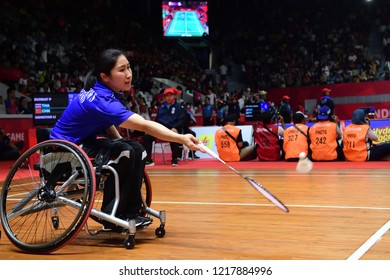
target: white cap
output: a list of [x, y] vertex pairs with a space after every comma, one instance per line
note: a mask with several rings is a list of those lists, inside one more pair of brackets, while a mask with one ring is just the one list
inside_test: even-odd
[[297, 111], [296, 114], [300, 114], [304, 116], [304, 118], [308, 118], [309, 117], [302, 112], [301, 111]]

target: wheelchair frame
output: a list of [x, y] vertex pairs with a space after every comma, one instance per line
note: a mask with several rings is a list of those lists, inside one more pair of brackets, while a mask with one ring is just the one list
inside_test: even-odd
[[[87, 223], [89, 217], [97, 222], [106, 221], [124, 229], [128, 235], [123, 244], [125, 248], [130, 249], [134, 248], [136, 231], [141, 230], [148, 227], [136, 227], [135, 220], [126, 221], [115, 216], [120, 197], [119, 188], [119, 177], [114, 168], [108, 165], [103, 165], [101, 169], [101, 175], [97, 176], [93, 162], [78, 145], [64, 140], [46, 140], [30, 148], [15, 162], [7, 176], [1, 192], [0, 209], [0, 217], [4, 231], [11, 242], [20, 249], [27, 252], [46, 254], [57, 250], [71, 242], [83, 228], [91, 235], [99, 234], [102, 230], [91, 230]], [[157, 211], [150, 208], [152, 197], [152, 190], [149, 176], [145, 170], [141, 189], [142, 197], [142, 214], [148, 217], [152, 216], [160, 219], [160, 224], [155, 231], [156, 237], [163, 237], [165, 233], [166, 214], [165, 210]], [[113, 174], [115, 181], [115, 202], [112, 212], [108, 214], [96, 209], [100, 203], [96, 198], [96, 193], [102, 193], [104, 187], [105, 179], [109, 174]]]

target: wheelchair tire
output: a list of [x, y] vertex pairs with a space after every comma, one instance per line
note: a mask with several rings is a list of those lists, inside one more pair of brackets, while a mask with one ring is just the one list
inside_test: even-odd
[[95, 195], [96, 183], [95, 173], [91, 162], [88, 157], [80, 147], [70, 142], [62, 140], [48, 140], [34, 146], [21, 155], [12, 167], [5, 180], [1, 193], [0, 217], [5, 234], [14, 245], [25, 252], [45, 254], [58, 250], [74, 239], [82, 228], [87, 220], [92, 209]]

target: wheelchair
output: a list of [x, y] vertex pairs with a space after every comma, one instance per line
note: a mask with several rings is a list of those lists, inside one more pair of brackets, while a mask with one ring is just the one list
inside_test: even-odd
[[[115, 216], [117, 207], [119, 203], [119, 179], [116, 170], [107, 164], [98, 168], [93, 159], [88, 157], [81, 147], [68, 141], [62, 140], [46, 140], [30, 148], [15, 162], [7, 176], [1, 191], [0, 212], [1, 222], [5, 233], [9, 240], [18, 248], [29, 253], [46, 254], [56, 251], [72, 241], [83, 228], [89, 234], [94, 235], [103, 232], [102, 226], [96, 222], [106, 221], [123, 228], [127, 237], [123, 242], [124, 248], [131, 249], [135, 247], [135, 235], [138, 230], [145, 230], [148, 226], [136, 227], [135, 220], [126, 221]], [[142, 197], [142, 215], [149, 217], [154, 216], [160, 221], [160, 225], [154, 230], [157, 237], [163, 237], [165, 233], [166, 214], [165, 210], [157, 211], [150, 208], [152, 197], [152, 190], [149, 177], [145, 170], [141, 189]], [[115, 202], [112, 212], [108, 214], [100, 211], [105, 180], [109, 174], [113, 174], [115, 181]]]

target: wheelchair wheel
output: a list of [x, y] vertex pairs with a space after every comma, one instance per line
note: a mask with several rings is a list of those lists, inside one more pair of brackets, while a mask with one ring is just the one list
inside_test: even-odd
[[92, 209], [96, 186], [95, 172], [88, 157], [79, 146], [67, 141], [59, 140], [50, 140], [38, 144], [25, 152], [13, 165], [2, 187], [0, 214], [2, 225], [7, 236], [13, 244], [22, 250], [32, 253], [49, 253], [57, 250], [71, 241], [83, 227]]

